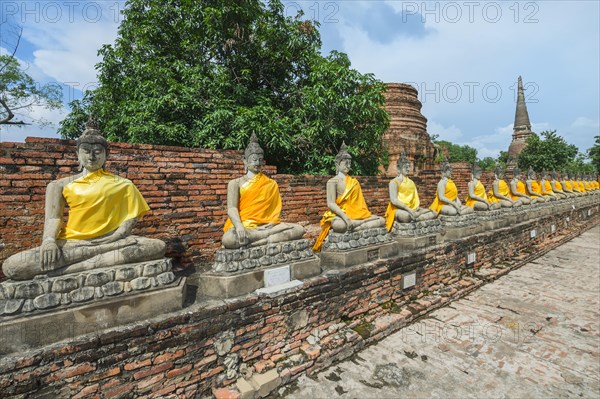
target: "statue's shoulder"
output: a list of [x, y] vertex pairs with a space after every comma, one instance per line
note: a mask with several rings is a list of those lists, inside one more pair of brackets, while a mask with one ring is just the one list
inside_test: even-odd
[[67, 185], [81, 177], [81, 176], [82, 175], [79, 174], [75, 175], [69, 176], [52, 181], [48, 183], [47, 188], [50, 189], [58, 189], [58, 188], [62, 189]]

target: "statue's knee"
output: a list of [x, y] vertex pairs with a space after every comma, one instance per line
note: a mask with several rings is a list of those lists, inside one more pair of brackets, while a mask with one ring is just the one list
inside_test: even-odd
[[235, 232], [234, 228], [231, 228], [223, 235], [222, 239], [222, 243], [225, 248], [230, 249], [235, 249], [239, 247], [237, 236]]
[[340, 218], [334, 218], [332, 222], [331, 227], [335, 233], [343, 233], [347, 231], [348, 227], [344, 221]]

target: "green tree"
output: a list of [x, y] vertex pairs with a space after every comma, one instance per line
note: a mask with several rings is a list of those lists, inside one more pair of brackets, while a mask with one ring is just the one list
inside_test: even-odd
[[490, 171], [494, 170], [496, 164], [496, 160], [492, 157], [486, 157], [476, 163], [485, 171]]
[[[23, 121], [22, 117], [35, 106], [41, 106], [50, 109], [59, 109], [62, 105], [62, 89], [56, 84], [50, 84], [40, 85], [30, 76], [25, 72], [20, 63], [14, 55], [17, 49], [21, 34], [19, 30], [17, 41], [12, 54], [8, 54], [0, 55], [0, 125], [25, 125], [30, 124]], [[39, 123], [44, 123], [44, 121], [35, 121]]]
[[302, 20], [302, 16], [285, 17], [283, 4], [278, 0], [265, 3], [259, 0], [236, 2], [224, 0], [128, 0], [115, 44], [103, 46], [99, 52], [103, 59], [97, 66], [100, 86], [82, 100], [71, 103], [73, 111], [61, 124], [60, 133], [68, 139], [78, 135], [86, 114], [94, 113], [108, 139], [114, 141], [222, 148], [243, 148], [252, 132], [256, 132], [266, 153], [267, 162], [278, 166], [280, 171], [325, 174], [333, 172], [335, 155], [344, 140], [356, 159], [354, 173], [375, 174], [383, 156], [381, 136], [389, 124], [389, 117], [384, 108], [384, 84], [371, 74], [362, 74], [351, 68], [347, 55], [334, 51], [325, 57], [320, 54], [321, 42], [317, 23]]
[[588, 157], [591, 159], [591, 162], [595, 169], [595, 172], [600, 172], [600, 135], [596, 136], [595, 137], [595, 142], [594, 146], [588, 149], [587, 152]]
[[555, 130], [553, 131], [545, 131], [538, 135], [534, 133], [528, 137], [526, 146], [519, 155], [518, 160], [518, 164], [522, 170], [526, 170], [531, 166], [535, 171], [550, 170], [561, 170], [575, 160], [579, 150], [575, 145], [569, 144], [561, 136], [557, 135]]
[[448, 141], [440, 140], [442, 141], [434, 141], [440, 148], [442, 153], [444, 152], [444, 148], [446, 148], [448, 152], [448, 162], [458, 162], [465, 161], [471, 163], [475, 163], [477, 160], [477, 150], [474, 148], [467, 145], [460, 145], [452, 143]]

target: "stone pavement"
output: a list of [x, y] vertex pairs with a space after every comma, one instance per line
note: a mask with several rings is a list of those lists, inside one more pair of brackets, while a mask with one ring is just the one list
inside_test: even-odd
[[276, 396], [287, 399], [348, 398], [543, 398], [577, 397], [600, 398], [600, 226], [596, 226], [580, 236], [467, 296], [431, 313], [345, 361], [310, 377], [302, 376], [296, 382], [280, 389]]

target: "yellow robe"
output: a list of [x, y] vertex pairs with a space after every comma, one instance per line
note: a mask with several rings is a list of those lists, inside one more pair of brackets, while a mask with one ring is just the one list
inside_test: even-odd
[[544, 190], [546, 192], [542, 194], [546, 196], [551, 196], [553, 191], [551, 182], [549, 180], [545, 180], [544, 185]]
[[[474, 190], [474, 194], [479, 197], [489, 202], [485, 191], [485, 187], [483, 185], [479, 180]], [[465, 205], [469, 206], [469, 207], [473, 208], [475, 203], [479, 201], [473, 199], [469, 196], [468, 195], [465, 201]]]
[[541, 186], [536, 180], [532, 180], [531, 186], [533, 193], [537, 194], [541, 196], [542, 195]]
[[[259, 173], [245, 183], [240, 188], [240, 195], [238, 207], [240, 218], [244, 227], [248, 229], [254, 229], [262, 225], [270, 223], [275, 224], [279, 224], [282, 204], [278, 186], [276, 182], [263, 174]], [[227, 232], [233, 225], [232, 221], [228, 218], [224, 226], [224, 232]]]
[[562, 186], [564, 191], [568, 191], [568, 190], [572, 191], [572, 184], [567, 180], [565, 180], [564, 185], [561, 183]]
[[553, 191], [558, 192], [556, 191], [563, 192], [562, 184], [558, 181], [555, 181], [554, 187]]
[[[499, 194], [509, 198], [511, 198], [511, 196], [508, 184], [503, 180], [499, 180], [498, 184], [498, 188]], [[493, 203], [495, 202], [499, 202], [503, 199], [497, 198], [494, 194], [492, 189], [488, 193], [488, 201]]]
[[[521, 181], [519, 180], [517, 183], [517, 192], [526, 195], [526, 189], [525, 184]], [[511, 192], [511, 197], [513, 200], [517, 200], [521, 197], [512, 194]]]
[[58, 238], [66, 240], [86, 240], [102, 236], [115, 230], [128, 220], [142, 216], [150, 209], [140, 192], [130, 180], [117, 176], [101, 169], [68, 183], [63, 189], [62, 194], [69, 209], [67, 222], [59, 234]]
[[[578, 185], [576, 181], [572, 180], [570, 181], [571, 185], [571, 188], [573, 191], [580, 192], [579, 186]], [[568, 181], [567, 185], [569, 183]]]
[[[412, 180], [406, 176], [404, 176], [402, 182], [397, 184], [398, 188], [397, 197], [398, 201], [404, 204], [411, 209], [415, 210], [419, 208], [420, 202], [416, 186]], [[398, 208], [396, 207], [390, 202], [388, 205], [385, 216], [387, 229], [390, 231], [393, 225], [395, 218], [395, 213]]]
[[[454, 201], [458, 197], [458, 193], [457, 188], [455, 184], [452, 179], [448, 179], [445, 189], [445, 195], [450, 201]], [[429, 208], [437, 213], [439, 213], [444, 203], [439, 200], [438, 195], [436, 189], [436, 195], [430, 207]]]
[[584, 193], [586, 192], [585, 187], [582, 181], [578, 181], [576, 182], [578, 186], [580, 192]]
[[[352, 220], [361, 220], [369, 218], [373, 214], [368, 210], [359, 181], [349, 176], [345, 176], [345, 191], [336, 199], [336, 203], [345, 214]], [[317, 252], [321, 250], [321, 247], [331, 228], [331, 224], [333, 220], [337, 215], [330, 210], [327, 210], [321, 219], [320, 223], [322, 230], [313, 247], [313, 251]]]

